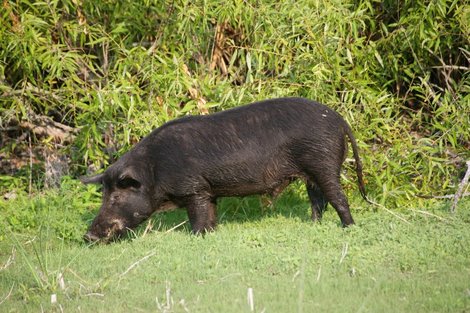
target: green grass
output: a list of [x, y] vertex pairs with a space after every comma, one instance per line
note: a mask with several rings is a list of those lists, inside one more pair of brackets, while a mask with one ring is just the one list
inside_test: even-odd
[[[410, 207], [397, 212], [406, 222], [383, 210], [374, 212], [358, 198], [352, 197], [353, 213], [358, 224], [348, 229], [341, 229], [336, 213], [330, 208], [321, 224], [313, 224], [310, 220], [307, 201], [293, 186], [268, 208], [260, 198], [224, 199], [219, 203], [219, 226], [216, 232], [197, 237], [190, 234], [187, 223], [173, 229], [187, 219], [184, 210], [156, 215], [150, 222], [149, 231], [145, 231], [145, 225], [127, 240], [107, 245], [87, 246], [79, 240], [78, 234], [67, 239], [58, 239], [60, 231], [52, 221], [61, 216], [60, 207], [39, 206], [37, 218], [41, 221], [41, 209], [48, 214], [51, 224], [44, 220], [35, 228], [21, 233], [6, 231], [0, 243], [0, 312], [56, 311], [80, 312], [250, 312], [247, 297], [248, 288], [252, 288], [255, 312], [465, 312], [470, 310], [470, 216], [468, 199], [461, 202], [456, 215], [448, 214], [449, 202], [435, 202], [424, 211]], [[62, 196], [49, 194], [47, 202]], [[57, 295], [57, 303], [51, 304], [51, 294]], [[75, 222], [87, 226], [77, 214]], [[72, 197], [86, 193], [82, 190]]]

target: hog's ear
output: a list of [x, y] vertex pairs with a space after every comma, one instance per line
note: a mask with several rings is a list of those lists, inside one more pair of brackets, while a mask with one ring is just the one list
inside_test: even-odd
[[117, 187], [123, 189], [132, 188], [130, 187], [135, 188], [137, 189], [141, 187], [141, 183], [140, 181], [136, 179], [135, 175], [132, 173], [127, 172], [120, 176], [118, 181], [117, 183]]
[[103, 183], [103, 179], [104, 175], [103, 173], [87, 177], [83, 176], [79, 178], [80, 181], [85, 184], [101, 184]]

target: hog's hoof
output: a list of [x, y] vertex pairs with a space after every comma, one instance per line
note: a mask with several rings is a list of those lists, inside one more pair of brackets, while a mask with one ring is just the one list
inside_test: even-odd
[[352, 219], [351, 221], [346, 223], [342, 223], [342, 227], [345, 228], [355, 225], [355, 223]]
[[216, 227], [214, 226], [211, 226], [207, 227], [195, 229], [192, 229], [192, 234], [197, 236], [201, 235], [204, 236], [206, 234], [214, 231]]
[[322, 218], [322, 214], [317, 212], [313, 212], [311, 218], [312, 222], [317, 223], [321, 223]]

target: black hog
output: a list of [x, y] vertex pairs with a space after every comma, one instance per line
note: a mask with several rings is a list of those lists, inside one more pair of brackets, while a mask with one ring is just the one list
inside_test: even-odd
[[193, 233], [201, 233], [215, 229], [216, 223], [216, 201], [218, 197], [263, 194], [276, 195], [293, 180], [300, 178], [304, 180], [311, 204], [313, 220], [319, 220], [328, 202], [332, 204], [339, 216], [343, 226], [354, 224], [346, 197], [340, 184], [340, 170], [347, 154], [347, 138], [351, 142], [361, 195], [366, 199], [361, 164], [355, 139], [349, 126], [337, 112], [322, 104], [301, 98], [283, 98], [263, 101], [205, 116], [189, 116], [171, 121], [156, 129], [137, 144], [101, 174], [81, 179], [85, 183], [98, 183], [103, 185], [103, 204], [85, 237], [87, 241], [107, 240], [135, 227], [154, 213], [173, 207], [186, 207]]

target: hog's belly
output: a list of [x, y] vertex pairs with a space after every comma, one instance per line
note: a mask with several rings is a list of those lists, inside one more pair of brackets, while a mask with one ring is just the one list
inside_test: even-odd
[[272, 157], [264, 159], [259, 158], [255, 161], [254, 159], [237, 164], [220, 164], [205, 173], [204, 178], [210, 185], [211, 193], [215, 196], [243, 196], [259, 194], [270, 194], [274, 196], [281, 192], [288, 184], [300, 176], [299, 170], [286, 161], [288, 158], [279, 158]]
[[227, 182], [227, 181], [221, 184], [216, 184], [211, 186], [211, 193], [215, 196], [219, 197], [230, 196], [244, 196], [262, 194], [268, 194], [272, 196], [276, 196], [283, 191], [283, 189], [287, 186], [299, 176], [293, 175], [291, 176], [281, 177], [275, 180], [263, 181], [243, 181], [241, 180], [237, 182], [233, 181]]

